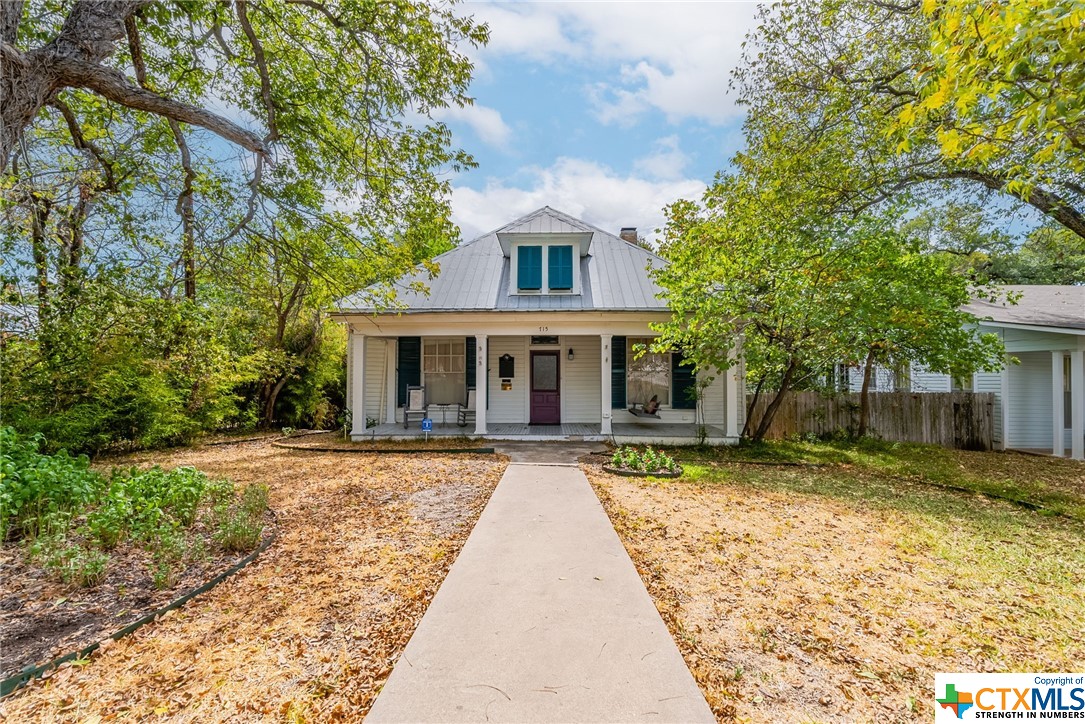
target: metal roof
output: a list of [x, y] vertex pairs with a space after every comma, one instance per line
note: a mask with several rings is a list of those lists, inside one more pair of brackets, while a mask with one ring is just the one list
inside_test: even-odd
[[[415, 312], [572, 310], [601, 311], [667, 311], [667, 306], [659, 297], [663, 290], [648, 276], [647, 267], [662, 267], [666, 262], [652, 252], [547, 206], [434, 258], [440, 272], [432, 280], [425, 271], [408, 274], [395, 283], [398, 308], [385, 310], [390, 313]], [[498, 235], [512, 233], [565, 234], [587, 232], [593, 234], [588, 255], [580, 258], [581, 294], [510, 294], [510, 259], [503, 253]], [[364, 292], [339, 300], [339, 312], [375, 313]], [[429, 295], [410, 289], [416, 283], [428, 287]]]
[[975, 300], [964, 308], [981, 319], [990, 318], [992, 322], [1058, 328], [1085, 329], [1085, 286], [1057, 285], [1006, 285], [998, 287], [1003, 291], [1021, 294], [1018, 304], [1012, 305], [1003, 301], [994, 303], [982, 300]]

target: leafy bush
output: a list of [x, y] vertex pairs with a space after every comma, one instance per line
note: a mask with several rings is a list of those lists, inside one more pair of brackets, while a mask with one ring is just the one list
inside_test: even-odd
[[611, 459], [611, 463], [613, 467], [632, 471], [654, 473], [662, 472], [671, 473], [678, 472], [680, 468], [677, 462], [671, 457], [665, 453], [648, 446], [642, 451], [630, 446], [623, 446], [614, 452]]
[[0, 539], [7, 539], [10, 535], [35, 536], [43, 532], [46, 521], [79, 509], [94, 500], [104, 487], [104, 478], [89, 469], [89, 461], [85, 456], [73, 457], [63, 450], [53, 455], [42, 454], [39, 449], [43, 442], [42, 435], [23, 437], [9, 427], [0, 428]]
[[52, 577], [65, 583], [83, 587], [97, 586], [104, 578], [110, 555], [103, 552], [87, 548], [77, 543], [69, 544], [62, 535], [53, 533], [36, 538], [30, 547], [29, 553], [33, 560], [37, 560]]

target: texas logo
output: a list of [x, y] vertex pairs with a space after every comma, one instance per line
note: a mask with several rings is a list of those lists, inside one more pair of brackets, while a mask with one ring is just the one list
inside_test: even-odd
[[966, 710], [974, 705], [973, 696], [971, 692], [957, 691], [955, 684], [947, 684], [945, 688], [945, 696], [936, 700], [939, 705], [943, 708], [951, 710], [958, 719], [962, 719]]

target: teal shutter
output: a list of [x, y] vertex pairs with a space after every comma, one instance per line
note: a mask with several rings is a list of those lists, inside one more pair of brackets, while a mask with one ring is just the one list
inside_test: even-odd
[[612, 408], [617, 409], [626, 407], [626, 336], [613, 336], [611, 348], [612, 372]]
[[467, 388], [476, 387], [476, 364], [475, 360], [476, 354], [476, 339], [473, 335], [466, 337], [466, 357], [465, 361], [466, 383]]
[[672, 409], [696, 409], [696, 400], [695, 396], [696, 382], [695, 373], [692, 366], [681, 364], [685, 357], [679, 352], [671, 353]]
[[573, 261], [572, 246], [549, 246], [548, 251], [548, 285], [550, 290], [571, 290], [573, 286]]
[[540, 290], [542, 286], [542, 246], [519, 246], [518, 251], [518, 289], [523, 290]]
[[404, 406], [406, 402], [406, 391], [408, 386], [420, 385], [421, 376], [421, 337], [399, 337], [397, 348], [397, 406]]

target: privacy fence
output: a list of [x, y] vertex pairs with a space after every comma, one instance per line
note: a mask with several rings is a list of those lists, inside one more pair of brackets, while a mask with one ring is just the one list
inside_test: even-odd
[[[963, 392], [941, 393], [871, 392], [868, 435], [887, 440], [937, 444], [947, 447], [974, 450], [990, 450], [993, 446], [993, 422], [994, 394]], [[806, 435], [828, 436], [836, 434], [854, 434], [858, 427], [860, 395], [856, 393], [842, 393], [827, 395], [818, 392], [805, 391], [789, 393], [785, 398], [767, 434], [771, 440]], [[759, 420], [771, 398], [763, 394], [752, 411], [751, 420]]]

